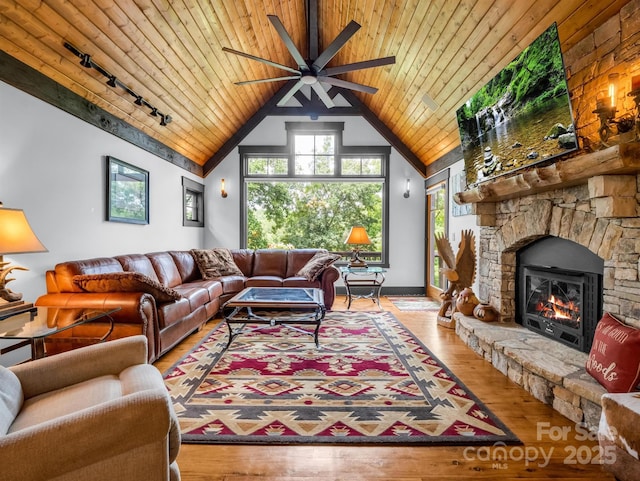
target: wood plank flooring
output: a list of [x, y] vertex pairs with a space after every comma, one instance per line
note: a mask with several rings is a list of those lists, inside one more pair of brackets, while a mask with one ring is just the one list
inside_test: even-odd
[[[597, 442], [582, 429], [510, 381], [467, 347], [453, 331], [436, 325], [436, 312], [417, 312], [399, 311], [387, 298], [381, 298], [382, 307], [393, 314], [408, 328], [476, 394], [525, 444], [517, 447], [508, 446], [502, 451], [497, 447], [463, 447], [330, 446], [322, 445], [304, 446], [182, 445], [178, 459], [183, 481], [356, 481], [503, 480], [524, 479], [528, 480], [561, 479], [566, 481], [615, 479], [602, 470], [597, 458], [599, 451]], [[176, 362], [210, 331], [220, 320], [212, 320], [201, 331], [192, 335], [154, 364], [163, 372]], [[351, 310], [373, 311], [378, 309], [370, 300], [357, 300], [352, 303]], [[345, 310], [344, 297], [337, 297], [334, 310]]]

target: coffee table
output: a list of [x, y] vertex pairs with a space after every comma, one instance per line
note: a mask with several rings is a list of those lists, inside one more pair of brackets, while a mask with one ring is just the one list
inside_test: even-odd
[[[318, 333], [326, 312], [323, 293], [322, 289], [312, 288], [291, 288], [249, 287], [242, 291], [224, 304], [223, 309], [223, 315], [229, 331], [229, 339], [225, 349], [229, 348], [233, 340], [243, 332], [249, 332], [262, 329], [262, 325], [283, 325], [292, 330], [313, 336], [316, 346], [319, 347]], [[315, 331], [309, 331], [292, 325], [315, 325]], [[257, 324], [257, 327], [248, 328], [247, 324]], [[241, 324], [235, 330], [232, 325]]]
[[83, 324], [100, 319], [106, 319], [109, 323], [106, 333], [102, 336], [93, 340], [97, 342], [102, 342], [110, 335], [114, 327], [111, 315], [120, 310], [120, 307], [109, 309], [68, 308], [56, 307], [37, 307], [37, 308], [6, 317], [0, 321], [0, 339], [15, 340], [19, 342], [5, 349], [0, 350], [0, 355], [31, 344], [31, 359], [37, 359], [45, 356], [45, 338], [52, 335]]

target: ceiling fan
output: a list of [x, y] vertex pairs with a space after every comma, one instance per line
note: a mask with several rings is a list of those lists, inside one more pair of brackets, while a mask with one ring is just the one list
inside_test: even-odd
[[306, 60], [299, 51], [279, 18], [274, 15], [267, 15], [297, 65], [296, 69], [279, 63], [229, 48], [223, 47], [223, 51], [261, 62], [288, 72], [293, 75], [262, 79], [235, 82], [236, 85], [242, 85], [289, 80], [297, 80], [290, 90], [276, 103], [280, 107], [284, 106], [304, 85], [309, 85], [328, 108], [336, 106], [321, 84], [327, 84], [372, 94], [377, 92], [377, 88], [344, 80], [333, 76], [353, 71], [382, 66], [395, 63], [395, 56], [386, 57], [347, 64], [340, 66], [325, 68], [329, 62], [347, 42], [362, 26], [352, 20], [320, 55], [317, 55], [317, 39], [312, 38], [311, 32], [318, 32], [317, 23], [317, 0], [310, 0], [311, 6], [307, 5], [309, 25], [309, 51], [310, 60]]

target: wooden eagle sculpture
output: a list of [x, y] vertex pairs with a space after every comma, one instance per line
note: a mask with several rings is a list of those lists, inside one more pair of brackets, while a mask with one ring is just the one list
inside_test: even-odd
[[448, 239], [441, 234], [435, 234], [435, 240], [439, 256], [447, 266], [441, 268], [441, 272], [449, 282], [449, 288], [439, 296], [444, 300], [440, 310], [440, 315], [445, 316], [447, 311], [450, 311], [452, 316], [455, 306], [455, 299], [460, 292], [467, 287], [471, 287], [475, 279], [476, 269], [476, 259], [475, 236], [472, 230], [463, 230], [461, 234], [461, 239], [458, 248], [457, 254], [454, 256], [452, 248]]

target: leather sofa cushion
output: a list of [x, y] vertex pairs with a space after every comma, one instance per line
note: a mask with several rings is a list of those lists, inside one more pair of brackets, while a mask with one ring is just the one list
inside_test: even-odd
[[209, 293], [207, 289], [203, 287], [199, 287], [194, 285], [190, 285], [186, 286], [182, 285], [175, 288], [177, 292], [179, 292], [181, 296], [189, 300], [191, 311], [195, 311], [198, 307], [203, 305], [210, 301]]
[[[185, 283], [180, 287], [189, 288], [196, 287], [205, 289], [208, 292], [210, 301], [214, 301], [222, 295], [223, 291], [222, 283], [219, 279], [217, 280], [201, 280]], [[179, 291], [178, 287], [175, 289]]]
[[245, 286], [245, 277], [237, 276], [224, 276], [217, 279], [222, 285], [222, 290], [223, 294], [233, 293], [234, 294], [239, 292], [243, 290]]
[[171, 251], [169, 252], [173, 259], [180, 274], [183, 283], [191, 282], [201, 278], [200, 272], [193, 256], [189, 251]]
[[55, 266], [56, 282], [58, 288], [60, 292], [84, 292], [81, 288], [74, 283], [73, 278], [77, 275], [106, 273], [111, 272], [123, 272], [122, 265], [114, 258], [94, 258], [92, 259], [72, 261], [60, 263]]
[[157, 306], [159, 328], [161, 329], [181, 321], [188, 316], [192, 312], [191, 305], [188, 299], [184, 298], [177, 301], [161, 304]]
[[286, 277], [287, 267], [287, 251], [278, 249], [259, 249], [254, 252], [254, 261], [253, 270], [250, 277], [265, 276], [273, 276], [282, 278]]
[[320, 281], [316, 280], [311, 282], [303, 277], [296, 276], [298, 277], [290, 277], [283, 280], [283, 287], [294, 288], [298, 287], [301, 288], [321, 288]]
[[146, 276], [155, 281], [159, 282], [158, 277], [149, 258], [147, 256], [140, 254], [131, 254], [129, 255], [124, 255], [115, 257], [120, 263], [124, 271], [137, 272]]
[[281, 277], [273, 276], [256, 276], [246, 279], [245, 287], [283, 287], [283, 280]]
[[173, 257], [167, 252], [158, 252], [145, 255], [150, 259], [152, 265], [161, 284], [170, 287], [175, 287], [183, 283], [181, 275], [176, 265]]
[[251, 249], [236, 249], [231, 251], [235, 263], [242, 272], [245, 277], [251, 277], [253, 271], [254, 255], [254, 251]]

